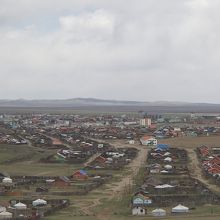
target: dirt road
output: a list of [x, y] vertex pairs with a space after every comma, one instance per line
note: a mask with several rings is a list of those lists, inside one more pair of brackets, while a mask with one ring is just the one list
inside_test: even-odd
[[200, 166], [200, 162], [199, 162], [198, 158], [194, 149], [187, 148], [186, 150], [187, 150], [190, 161], [189, 166], [190, 173], [192, 177], [199, 180], [203, 183], [211, 190], [215, 192], [220, 193], [220, 187], [216, 186], [218, 185], [213, 184], [207, 179], [203, 176], [202, 170]]
[[[98, 194], [100, 195], [96, 198], [91, 199], [87, 200], [88, 203], [83, 202], [79, 204], [79, 207], [82, 212], [87, 215], [94, 215], [94, 208], [102, 204], [102, 200], [109, 201], [114, 198], [119, 198], [122, 194], [123, 193], [125, 188], [132, 185], [134, 182], [134, 178], [137, 174], [140, 168], [144, 166], [147, 156], [147, 150], [145, 147], [138, 145], [129, 145], [129, 147], [134, 147], [138, 149], [139, 151], [137, 156], [133, 161], [126, 166], [124, 170], [126, 171], [124, 174], [122, 170], [122, 175], [120, 175], [120, 181], [116, 182], [112, 182], [105, 185], [106, 190], [102, 190], [98, 189], [92, 191], [91, 194]], [[104, 211], [100, 212], [99, 213], [97, 217], [99, 219], [103, 219], [104, 215], [104, 219], [108, 219], [108, 212], [110, 217], [111, 213], [112, 215], [112, 210], [109, 210], [105, 209]], [[118, 144], [114, 144], [115, 147], [122, 147], [122, 145]]]
[[125, 187], [133, 184], [134, 177], [136, 176], [140, 168], [143, 167], [146, 161], [147, 155], [147, 149], [143, 147], [137, 146], [136, 146], [139, 150], [137, 157], [129, 164], [128, 164], [126, 168], [130, 171], [130, 174], [129, 174], [125, 176], [118, 182], [113, 185], [115, 186], [110, 186], [110, 189], [115, 193], [112, 195], [119, 195], [121, 191], [122, 192]]

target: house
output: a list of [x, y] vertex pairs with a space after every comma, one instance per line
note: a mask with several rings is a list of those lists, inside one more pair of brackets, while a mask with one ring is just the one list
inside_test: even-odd
[[156, 139], [152, 136], [143, 136], [140, 140], [141, 144], [147, 146], [156, 146], [157, 144], [157, 139]]
[[166, 216], [166, 211], [163, 209], [156, 209], [152, 211], [152, 215], [156, 217], [162, 216]]
[[210, 152], [209, 153], [209, 148], [205, 146], [203, 146], [199, 148], [199, 153], [200, 153], [202, 157], [206, 157], [209, 156]]
[[157, 149], [163, 151], [165, 151], [169, 149], [169, 145], [165, 144], [157, 144], [156, 150]]
[[150, 127], [152, 123], [152, 122], [151, 118], [142, 118], [144, 119], [140, 119], [140, 126], [145, 127]]
[[107, 160], [107, 159], [101, 156], [98, 156], [95, 160], [95, 162], [101, 163], [105, 163]]
[[144, 194], [139, 194], [133, 197], [133, 201], [132, 202], [134, 206], [139, 206], [137, 205], [146, 206], [152, 204], [152, 200], [148, 197], [143, 195]]
[[87, 172], [83, 170], [79, 170], [77, 171], [73, 174], [72, 178], [78, 180], [87, 180], [89, 178]]
[[220, 166], [218, 164], [215, 164], [211, 165], [208, 169], [208, 173], [213, 174], [220, 174]]
[[136, 215], [143, 216], [147, 213], [146, 212], [145, 208], [144, 208], [140, 206], [134, 206], [132, 209], [132, 215]]
[[149, 177], [145, 180], [145, 184], [149, 186], [153, 186], [154, 187], [158, 185], [162, 184], [161, 180], [160, 180], [156, 177], [151, 176]]
[[129, 140], [128, 143], [129, 144], [133, 145], [134, 143], [135, 145], [135, 141], [133, 140]]
[[53, 183], [54, 186], [57, 187], [65, 187], [70, 186], [70, 179], [69, 178], [65, 176], [61, 176], [61, 177], [56, 178], [54, 182]]

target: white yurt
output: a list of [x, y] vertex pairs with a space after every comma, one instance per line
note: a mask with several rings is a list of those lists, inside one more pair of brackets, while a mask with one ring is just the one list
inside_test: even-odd
[[0, 219], [4, 220], [8, 219], [12, 219], [12, 213], [5, 211], [4, 211], [0, 213]]
[[171, 170], [173, 167], [170, 165], [166, 165], [163, 167], [167, 170]]
[[15, 208], [19, 210], [23, 210], [27, 209], [27, 205], [20, 202], [16, 204], [15, 203], [14, 208]]
[[158, 208], [158, 209], [153, 210], [152, 213], [153, 216], [166, 216], [166, 211], [163, 209]]
[[42, 206], [47, 205], [47, 201], [46, 201], [42, 199], [38, 199], [32, 202], [33, 207], [34, 206]]
[[3, 206], [0, 206], [0, 213], [3, 212], [7, 211], [5, 210], [7, 209]]
[[169, 152], [167, 152], [163, 155], [166, 156], [170, 156], [172, 154]]
[[179, 205], [173, 208], [172, 209], [172, 213], [188, 213], [189, 212], [189, 208], [180, 204]]
[[56, 181], [53, 179], [47, 179], [46, 182], [48, 184], [54, 183]]
[[142, 216], [146, 214], [146, 212], [144, 208], [143, 207], [139, 207], [135, 206], [137, 207], [133, 207], [132, 211], [132, 215], [138, 215]]
[[166, 174], [170, 172], [166, 170], [162, 170], [163, 171], [159, 171], [161, 172], [159, 173]]
[[8, 184], [12, 184], [12, 182], [13, 182], [11, 178], [7, 177], [5, 177], [2, 181], [2, 183]]
[[172, 158], [170, 157], [166, 157], [164, 160], [164, 161], [169, 162], [173, 161], [172, 160]]
[[160, 189], [173, 188], [174, 186], [168, 184], [164, 184], [162, 185], [158, 185], [153, 188], [157, 189]]

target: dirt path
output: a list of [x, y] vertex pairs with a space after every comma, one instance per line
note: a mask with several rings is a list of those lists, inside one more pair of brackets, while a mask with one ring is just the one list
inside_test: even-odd
[[[91, 204], [83, 204], [83, 199], [79, 207], [84, 214], [87, 215], [94, 215], [94, 208], [102, 204], [102, 200], [104, 199], [109, 201], [114, 198], [119, 198], [122, 194], [126, 188], [127, 186], [131, 186], [133, 184], [134, 178], [137, 174], [140, 168], [144, 166], [147, 156], [147, 149], [141, 146], [137, 145], [135, 146], [129, 146], [131, 147], [135, 147], [140, 150], [139, 151], [137, 157], [130, 163], [125, 167], [126, 169], [126, 174], [121, 176], [120, 174], [120, 181], [116, 182], [112, 182], [105, 185], [107, 189], [103, 191], [104, 190], [97, 189], [92, 191], [91, 194], [102, 193], [97, 198], [90, 199], [86, 200]], [[98, 212], [97, 218], [101, 220], [102, 219], [108, 219], [108, 212], [110, 217], [111, 213], [111, 211], [109, 214], [109, 210], [106, 209], [99, 213]], [[121, 146], [115, 146], [118, 147], [123, 147]], [[123, 170], [122, 173], [123, 175]]]
[[81, 206], [79, 207], [82, 213], [84, 213], [84, 214], [89, 216], [94, 215], [93, 208], [100, 205], [101, 203], [100, 198], [96, 198], [98, 199], [93, 199], [90, 201], [88, 201], [92, 204], [86, 205], [85, 203], [85, 205], [81, 207]]
[[146, 148], [142, 148], [138, 147], [139, 149], [138, 155], [137, 156], [131, 163], [127, 165], [127, 167], [130, 172], [130, 173], [122, 178], [120, 182], [117, 182], [113, 187], [112, 185], [110, 189], [115, 193], [111, 196], [113, 197], [120, 194], [124, 189], [125, 187], [133, 184], [134, 177], [136, 176], [140, 168], [144, 166], [147, 156], [147, 150]]
[[190, 161], [189, 167], [190, 173], [192, 177], [199, 180], [203, 183], [211, 190], [215, 192], [220, 193], [220, 187], [216, 186], [218, 185], [213, 184], [207, 179], [203, 176], [202, 170], [200, 166], [200, 163], [197, 156], [195, 151], [194, 150], [194, 149], [187, 148], [186, 150], [187, 150]]

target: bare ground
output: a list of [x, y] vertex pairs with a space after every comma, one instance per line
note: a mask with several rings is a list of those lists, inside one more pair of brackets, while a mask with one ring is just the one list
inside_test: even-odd
[[[92, 191], [91, 194], [98, 194], [100, 195], [96, 198], [88, 199], [89, 205], [88, 203], [84, 203], [85, 200], [79, 201], [77, 206], [80, 210], [83, 213], [90, 216], [95, 215], [94, 208], [102, 204], [102, 200], [109, 201], [114, 198], [119, 198], [126, 187], [131, 186], [133, 183], [134, 178], [137, 174], [140, 168], [144, 166], [147, 156], [147, 149], [139, 145], [133, 146], [128, 145], [130, 146], [127, 147], [135, 147], [139, 149], [139, 151], [137, 157], [130, 163], [124, 168], [130, 172], [125, 172], [125, 175], [120, 176], [120, 180], [117, 182], [112, 182], [105, 185], [106, 189], [106, 190], [97, 189]], [[112, 214], [112, 210], [110, 208], [106, 208], [100, 212], [96, 215], [97, 219], [104, 219], [108, 220]], [[120, 144], [115, 144], [116, 147], [122, 147], [122, 145]], [[125, 146], [124, 144], [123, 147]]]
[[193, 178], [197, 179], [206, 185], [211, 191], [215, 192], [220, 193], [220, 187], [216, 185], [211, 183], [207, 178], [205, 178], [202, 172], [200, 165], [200, 163], [197, 156], [195, 151], [193, 150], [195, 149], [187, 149], [188, 155], [190, 159], [190, 162], [189, 167], [190, 173]]

